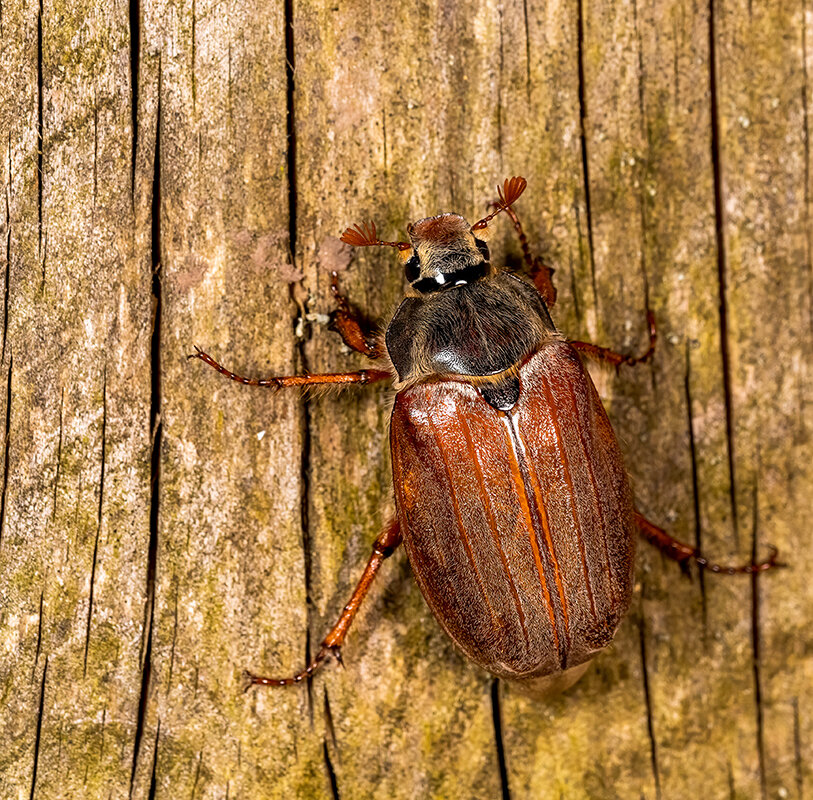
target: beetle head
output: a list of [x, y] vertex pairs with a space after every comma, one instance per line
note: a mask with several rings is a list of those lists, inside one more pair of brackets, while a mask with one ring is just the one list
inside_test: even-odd
[[413, 246], [404, 265], [406, 278], [417, 292], [425, 293], [471, 282], [484, 276], [490, 270], [488, 252], [484, 241], [478, 243], [473, 234], [470, 225], [462, 216], [451, 212], [437, 216], [423, 219], [409, 225], [407, 229]]
[[419, 293], [427, 293], [472, 282], [492, 273], [487, 243], [488, 224], [497, 214], [508, 209], [521, 195], [528, 183], [523, 177], [514, 177], [505, 181], [502, 187], [498, 187], [499, 200], [493, 212], [472, 226], [460, 214], [448, 213], [420, 220], [407, 226], [411, 242], [388, 242], [378, 239], [374, 223], [366, 223], [348, 228], [340, 239], [353, 246], [389, 246], [398, 249], [400, 258], [404, 263], [405, 275], [413, 290]]

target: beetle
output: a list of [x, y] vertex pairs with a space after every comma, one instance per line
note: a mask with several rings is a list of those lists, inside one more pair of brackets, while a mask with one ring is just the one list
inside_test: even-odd
[[[409, 288], [381, 338], [367, 331], [340, 290], [333, 271], [334, 326], [348, 347], [386, 364], [387, 369], [254, 379], [231, 373], [198, 347], [193, 355], [236, 382], [279, 389], [290, 386], [366, 384], [392, 378], [397, 391], [391, 415], [390, 436], [396, 515], [379, 536], [356, 589], [312, 662], [291, 678], [271, 678], [246, 672], [246, 685], [292, 685], [307, 679], [331, 654], [339, 661], [346, 634], [383, 561], [403, 542], [418, 586], [439, 624], [472, 662], [535, 696], [567, 688], [581, 676], [594, 656], [610, 643], [631, 602], [637, 533], [685, 566], [690, 560], [716, 573], [754, 573], [777, 565], [774, 547], [766, 560], [737, 566], [719, 566], [643, 517], [635, 508], [619, 445], [581, 355], [618, 366], [650, 360], [657, 335], [652, 314], [648, 312], [649, 348], [640, 358], [585, 342], [569, 341], [554, 326], [548, 308], [556, 301], [551, 269], [532, 255], [513, 205], [527, 188], [524, 177], [505, 179], [492, 212], [472, 225], [455, 212], [428, 217], [408, 225], [409, 242], [379, 240], [374, 223], [357, 224], [343, 233], [342, 241], [355, 247], [382, 246], [397, 249]], [[487, 243], [491, 220], [503, 211], [513, 220], [531, 280], [493, 267]]]

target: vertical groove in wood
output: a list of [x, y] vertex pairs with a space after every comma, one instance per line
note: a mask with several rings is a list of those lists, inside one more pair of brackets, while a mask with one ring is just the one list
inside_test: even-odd
[[[813, 349], [809, 137], [810, 13], [807, 0], [604, 0], [331, 5], [314, 0], [132, 0], [116, 7], [94, 0], [17, 0], [0, 8], [0, 159], [3, 279], [0, 540], [0, 791], [38, 798], [314, 797], [765, 796], [810, 796], [811, 686], [808, 519], [811, 511], [810, 358]], [[498, 181], [518, 173], [529, 179], [518, 209], [532, 248], [557, 268], [556, 323], [566, 335], [634, 351], [645, 338], [644, 310], [654, 309], [661, 334], [653, 365], [594, 374], [623, 446], [640, 510], [721, 561], [747, 558], [747, 541], [777, 544], [790, 569], [749, 579], [708, 576], [693, 584], [642, 546], [637, 573], [643, 592], [612, 646], [568, 694], [537, 706], [467, 664], [434, 623], [400, 553], [389, 559], [344, 648], [345, 669], [329, 664], [306, 690], [240, 692], [242, 668], [291, 675], [334, 622], [392, 505], [387, 435], [391, 393], [381, 386], [310, 396], [239, 386], [185, 356], [196, 343], [237, 371], [257, 375], [362, 368], [328, 328], [330, 269], [362, 312], [384, 325], [403, 293], [402, 268], [388, 250], [347, 251], [335, 238], [350, 222], [373, 218], [385, 239], [402, 238], [406, 222], [446, 210], [481, 217]], [[519, 264], [520, 248], [504, 220], [490, 246], [495, 263]]]

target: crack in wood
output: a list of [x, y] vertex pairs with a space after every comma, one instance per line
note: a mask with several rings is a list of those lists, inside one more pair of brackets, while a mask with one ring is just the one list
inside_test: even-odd
[[[764, 732], [764, 719], [763, 696], [761, 676], [761, 655], [759, 573], [754, 571], [751, 575], [751, 616], [752, 660], [755, 701], [757, 752], [758, 756], [760, 791], [762, 800], [767, 800], [766, 763]], [[755, 477], [752, 502], [753, 506], [751, 559], [754, 564], [758, 556], [758, 485]], [[757, 475], [759, 468], [759, 455], [757, 455]]]
[[44, 260], [42, 254], [43, 213], [42, 215], [43, 197], [43, 96], [44, 92], [43, 69], [43, 0], [39, 0], [37, 20], [37, 197], [38, 219], [38, 256], [42, 261], [44, 273]]
[[8, 181], [5, 194], [6, 226], [6, 267], [4, 279], [4, 309], [2, 339], [2, 350], [0, 356], [0, 361], [5, 361], [8, 321], [10, 277], [12, 262], [12, 227], [10, 206], [12, 183], [11, 133], [9, 130], [8, 143]]
[[510, 800], [511, 797], [502, 727], [502, 719], [498, 679], [494, 678], [491, 682], [490, 695], [496, 754], [499, 773], [502, 800]]
[[529, 26], [528, 4], [527, 0], [523, 0], [523, 14], [525, 41], [526, 69], [526, 97], [529, 108], [531, 104], [531, 88], [532, 84], [531, 71], [531, 54]]
[[807, 61], [808, 52], [807, 47], [807, 0], [801, 0], [802, 19], [801, 30], [803, 80], [802, 93], [804, 164], [804, 186], [803, 190], [804, 200], [805, 236], [806, 241], [805, 258], [805, 263], [807, 274], [808, 316], [809, 328], [813, 331], [813, 227], [811, 227], [810, 200], [810, 137], [809, 104], [808, 94], [809, 90], [809, 79]]
[[326, 771], [329, 781], [332, 800], [340, 800], [340, 795], [338, 785], [337, 776], [330, 757], [327, 739], [323, 740], [323, 757]]
[[106, 369], [105, 367], [103, 381], [103, 411], [101, 437], [101, 460], [99, 490], [99, 498], [97, 518], [97, 525], [93, 551], [89, 593], [88, 612], [86, 623], [86, 630], [83, 669], [83, 678], [87, 673], [87, 665], [91, 627], [93, 609], [95, 580], [98, 552], [98, 547], [103, 517], [103, 507], [106, 461], [106, 439], [107, 417], [106, 386]]
[[36, 733], [35, 737], [33, 761], [32, 777], [30, 793], [30, 800], [33, 800], [36, 787], [41, 739], [42, 726], [42, 722], [44, 711], [44, 704], [46, 681], [49, 661], [46, 657], [42, 678], [37, 716]]
[[130, 41], [130, 69], [131, 91], [131, 191], [134, 204], [135, 200], [135, 184], [136, 160], [138, 141], [138, 98], [139, 84], [141, 16], [140, 0], [129, 0], [128, 10]]
[[174, 602], [173, 618], [174, 620], [168, 671], [168, 675], [166, 691], [167, 697], [170, 692], [172, 684], [176, 646], [178, 623], [178, 583], [177, 576], [173, 574]]
[[195, 772], [191, 794], [190, 796], [190, 800], [195, 800], [195, 796], [200, 776], [202, 760], [202, 750], [200, 750], [198, 754], [197, 762]]
[[148, 796], [148, 800], [155, 800], [157, 788], [157, 773], [158, 747], [161, 721], [160, 718], [157, 722], [155, 738], [154, 743], [150, 782]]
[[59, 419], [58, 442], [57, 455], [53, 490], [52, 523], [56, 521], [57, 497], [58, 489], [61, 472], [61, 464], [64, 429], [64, 387], [62, 387], [60, 393], [60, 406]]
[[7, 384], [5, 426], [3, 443], [4, 455], [3, 454], [4, 467], [2, 489], [0, 493], [0, 546], [2, 546], [4, 537], [7, 507], [7, 498], [8, 478], [10, 466], [10, 433], [11, 411], [13, 355], [10, 354]]
[[31, 682], [33, 683], [36, 673], [36, 671], [41, 650], [42, 634], [43, 603], [44, 599], [44, 593], [42, 590], [40, 594], [39, 606], [37, 636], [35, 652], [35, 657], [32, 669]]
[[727, 257], [725, 235], [725, 202], [722, 178], [722, 165], [720, 141], [720, 119], [718, 93], [715, 10], [715, 0], [708, 0], [708, 32], [711, 144], [711, 158], [713, 171], [715, 227], [719, 305], [720, 346], [723, 378], [727, 456], [729, 476], [729, 495], [735, 548], [739, 548], [739, 524], [736, 499], [737, 492], [736, 485], [734, 442], [734, 423], [733, 394], [731, 382], [731, 372], [727, 299]]
[[586, 91], [584, 60], [584, 17], [583, 0], [577, 0], [577, 51], [578, 73], [578, 92], [582, 173], [586, 220], [589, 267], [590, 267], [594, 310], [598, 310], [598, 296], [594, 249], [592, 208], [590, 186], [590, 180], [586, 122], [587, 118]]
[[639, 619], [639, 640], [642, 671], [642, 680], [646, 713], [647, 729], [650, 747], [650, 762], [655, 788], [655, 795], [657, 800], [661, 799], [661, 785], [659, 769], [657, 740], [655, 735], [653, 709], [648, 668], [646, 639], [644, 607], [646, 585], [642, 581], [641, 598], [641, 613]]
[[143, 629], [146, 633], [146, 642], [143, 653], [141, 682], [133, 752], [133, 759], [129, 795], [132, 799], [138, 762], [140, 746], [144, 731], [151, 677], [151, 669], [158, 540], [160, 471], [160, 460], [162, 436], [161, 411], [161, 360], [160, 356], [162, 296], [161, 289], [161, 166], [160, 161], [162, 72], [160, 55], [158, 65], [158, 100], [157, 104], [153, 169], [151, 213], [151, 245], [153, 320], [150, 348], [151, 383], [150, 406], [150, 428], [152, 432], [151, 475], [149, 514], [149, 538], [147, 567], [145, 612]]
[[324, 707], [324, 715], [325, 727], [331, 744], [338, 756], [338, 746], [336, 738], [335, 727], [328, 695], [327, 687], [323, 687]]
[[[694, 522], [694, 545], [698, 552], [703, 552], [703, 535], [701, 511], [700, 507], [699, 474], [693, 410], [693, 402], [691, 390], [691, 370], [690, 345], [687, 339], [685, 351], [684, 393], [687, 411], [687, 428], [690, 454], [692, 495]], [[698, 566], [698, 580], [701, 603], [701, 610], [703, 629], [703, 637], [706, 641], [708, 634], [708, 614], [705, 572], [703, 566]]]

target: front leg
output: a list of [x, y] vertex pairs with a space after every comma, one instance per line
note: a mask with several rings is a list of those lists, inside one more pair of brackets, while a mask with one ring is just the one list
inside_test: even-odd
[[382, 339], [373, 332], [366, 328], [357, 312], [353, 310], [346, 296], [342, 294], [339, 288], [338, 273], [332, 270], [331, 275], [331, 290], [337, 307], [331, 316], [331, 328], [338, 332], [347, 347], [372, 359], [381, 359], [385, 354]]

